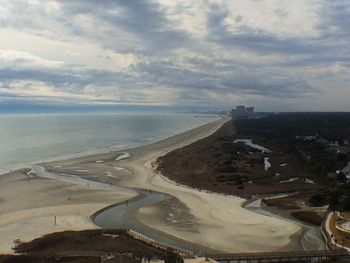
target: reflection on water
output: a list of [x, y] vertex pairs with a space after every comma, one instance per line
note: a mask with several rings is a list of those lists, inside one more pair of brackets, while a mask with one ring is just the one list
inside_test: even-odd
[[30, 163], [44, 161], [54, 158], [84, 153], [89, 154], [108, 150], [125, 148], [143, 144], [150, 143], [150, 137], [154, 141], [191, 129], [205, 123], [213, 120], [213, 118], [195, 118], [193, 114], [155, 113], [96, 113], [72, 114], [73, 114], [0, 115], [0, 172], [10, 168], [25, 167]]
[[[186, 250], [190, 250], [196, 252], [200, 251], [209, 253], [216, 252], [215, 250], [174, 237], [150, 227], [146, 226], [138, 221], [134, 216], [140, 208], [145, 207], [153, 206], [157, 205], [162, 213], [155, 213], [153, 216], [157, 217], [157, 220], [163, 220], [169, 217], [172, 219], [168, 223], [176, 228], [180, 225], [187, 228], [196, 229], [196, 226], [192, 224], [193, 216], [189, 214], [187, 207], [172, 196], [157, 192], [144, 190], [136, 190], [140, 195], [135, 199], [112, 206], [99, 212], [93, 216], [93, 221], [100, 227], [104, 229], [131, 229], [160, 242], [175, 246]], [[184, 222], [191, 223], [188, 225], [183, 225]]]
[[253, 143], [251, 139], [237, 139], [233, 141], [235, 142], [233, 143], [242, 143], [246, 144], [246, 145], [258, 150], [264, 153], [268, 153], [272, 151], [260, 145], [256, 144]]

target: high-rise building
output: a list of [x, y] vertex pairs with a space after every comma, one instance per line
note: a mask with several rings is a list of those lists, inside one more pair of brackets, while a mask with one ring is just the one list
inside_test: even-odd
[[231, 114], [232, 118], [235, 119], [245, 119], [254, 118], [255, 116], [254, 111], [254, 107], [246, 107], [242, 105], [241, 106], [237, 106], [236, 109], [232, 109]]

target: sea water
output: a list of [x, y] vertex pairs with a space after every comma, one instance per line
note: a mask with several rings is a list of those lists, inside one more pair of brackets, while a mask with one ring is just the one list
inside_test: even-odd
[[84, 113], [46, 114], [0, 115], [0, 173], [4, 173], [10, 169], [14, 169], [24, 167], [29, 164], [37, 162], [90, 154], [112, 150], [129, 148], [153, 142], [188, 130], [214, 120], [213, 116], [196, 116], [192, 114], [164, 113]]

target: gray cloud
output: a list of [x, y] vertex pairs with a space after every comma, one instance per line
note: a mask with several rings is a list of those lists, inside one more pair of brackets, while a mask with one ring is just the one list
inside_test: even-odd
[[296, 54], [310, 54], [314, 55], [322, 53], [324, 51], [325, 47], [318, 45], [318, 39], [298, 39], [295, 37], [287, 37], [281, 36], [244, 26], [240, 26], [240, 32], [236, 33], [233, 33], [228, 30], [228, 26], [224, 24], [224, 20], [230, 15], [224, 6], [218, 6], [214, 5], [208, 16], [208, 35], [207, 40], [227, 47], [236, 46], [251, 50], [257, 53], [273, 53]]
[[75, 91], [79, 92], [79, 90], [85, 86], [90, 85], [104, 86], [113, 85], [117, 83], [120, 85], [131, 84], [132, 77], [129, 75], [109, 71], [99, 70], [67, 71], [69, 70], [56, 71], [58, 70], [46, 70], [24, 69], [19, 70], [8, 68], [0, 69], [0, 77], [4, 83], [8, 83], [12, 81], [18, 80], [39, 81], [56, 87], [60, 87], [63, 89], [69, 85], [74, 86]]
[[[97, 2], [92, 0], [88, 0], [82, 5], [80, 1], [64, 1], [64, 11], [71, 16], [76, 16], [80, 14], [91, 16], [98, 21], [105, 23], [110, 27], [105, 29], [107, 34], [120, 34], [120, 31], [116, 33], [115, 29], [121, 30], [130, 34], [136, 39], [130, 41], [130, 43], [115, 43], [106, 39], [104, 45], [122, 52], [141, 52], [143, 53], [158, 52], [176, 47], [189, 40], [190, 36], [184, 30], [174, 29], [172, 22], [168, 20], [164, 14], [160, 5], [152, 1], [145, 0], [131, 1], [122, 1], [124, 0]], [[123, 36], [116, 35], [111, 37], [111, 41], [119, 37], [123, 38]]]
[[[247, 23], [247, 13], [240, 12], [240, 5], [236, 7], [234, 16], [229, 2], [211, 5], [205, 3], [189, 5], [196, 8], [193, 16], [186, 17], [182, 24], [178, 23], [190, 7], [179, 4], [173, 8], [166, 5], [167, 1], [131, 0], [81, 1], [51, 1], [34, 5], [24, 0], [14, 2], [8, 0], [4, 6], [5, 14], [0, 20], [0, 30], [11, 30], [19, 36], [26, 35], [35, 36], [38, 43], [26, 46], [13, 42], [5, 46], [0, 43], [0, 52], [4, 50], [5, 58], [10, 61], [0, 65], [0, 86], [7, 87], [0, 96], [8, 98], [19, 96], [25, 98], [55, 99], [41, 94], [11, 93], [19, 81], [31, 87], [40, 82], [68, 95], [58, 100], [68, 100], [71, 93], [73, 101], [81, 102], [85, 99], [81, 93], [91, 102], [142, 103], [159, 103], [181, 105], [220, 105], [229, 101], [243, 103], [257, 99], [260, 105], [274, 101], [279, 105], [281, 99], [309, 101], [311, 105], [317, 96], [328, 96], [326, 84], [337, 78], [339, 87], [334, 87], [346, 97], [347, 82], [350, 71], [350, 9], [347, 1], [321, 1], [314, 15], [318, 17], [318, 24], [309, 24], [311, 35], [293, 34], [293, 29], [286, 26], [284, 35], [268, 23], [257, 28]], [[48, 67], [39, 59], [15, 57], [12, 49], [34, 55], [47, 61], [56, 60], [62, 61], [61, 65]], [[292, 19], [288, 9], [279, 6], [273, 9], [277, 19], [284, 20]], [[43, 49], [35, 47], [41, 40]], [[267, 22], [270, 17], [263, 17]], [[227, 23], [229, 19], [233, 24]]]

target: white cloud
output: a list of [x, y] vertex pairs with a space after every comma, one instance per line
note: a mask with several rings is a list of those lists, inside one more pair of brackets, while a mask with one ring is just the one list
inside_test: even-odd
[[0, 50], [0, 66], [3, 67], [16, 67], [33, 68], [31, 67], [53, 68], [63, 66], [63, 61], [48, 60], [32, 54], [32, 53], [22, 51], [10, 50]]
[[250, 28], [258, 34], [259, 33], [274, 34], [280, 37], [305, 37], [307, 38], [320, 36], [317, 28], [320, 23], [321, 19], [319, 11], [320, 5], [315, 1], [296, 0], [292, 1], [288, 0], [281, 0], [279, 1], [271, 0], [251, 1], [241, 0], [235, 1], [223, 1], [229, 8], [230, 14], [225, 20], [225, 22], [232, 32], [244, 32], [245, 28]]
[[87, 95], [77, 94], [65, 92], [52, 86], [48, 86], [48, 85], [42, 82], [34, 81], [14, 81], [7, 85], [0, 85], [0, 94], [5, 93], [15, 95], [21, 97], [33, 97], [62, 99], [77, 100], [77, 101], [84, 100], [90, 100], [94, 98]]
[[167, 18], [173, 23], [172, 26], [178, 29], [184, 30], [190, 33], [193, 37], [198, 38], [203, 37], [206, 32], [206, 15], [208, 11], [209, 7], [206, 1], [184, 0], [167, 0], [169, 1], [158, 0], [157, 2], [164, 8], [164, 12]]
[[84, 39], [77, 38], [73, 38], [68, 42], [34, 35], [24, 32], [18, 30], [0, 29], [1, 34], [5, 40], [0, 42], [0, 49], [3, 59], [6, 53], [6, 60], [18, 60], [21, 58], [24, 60], [32, 60], [34, 67], [41, 63], [46, 64], [47, 66], [62, 65], [64, 62], [68, 68], [74, 66], [82, 68], [114, 70], [125, 68], [135, 63], [138, 57], [133, 54], [129, 53], [118, 53], [110, 49], [105, 48], [92, 42], [84, 42]]
[[[34, 97], [67, 101], [95, 103], [126, 103], [168, 105], [205, 105], [216, 106], [243, 103], [257, 104], [262, 110], [281, 107], [281, 99], [285, 100], [290, 109], [301, 108], [300, 103], [310, 108], [321, 106], [313, 98], [324, 99], [334, 93], [326, 93], [330, 83], [337, 83], [337, 87], [332, 87], [339, 95], [347, 95], [350, 52], [348, 45], [350, 38], [350, 9], [346, 7], [346, 1], [340, 0], [335, 3], [324, 0], [258, 0], [207, 0], [203, 1], [187, 0], [168, 0], [108, 1], [78, 0], [72, 1], [0, 0], [0, 74], [2, 87], [0, 92], [29, 99]], [[337, 107], [342, 108], [343, 100], [337, 99]]]

